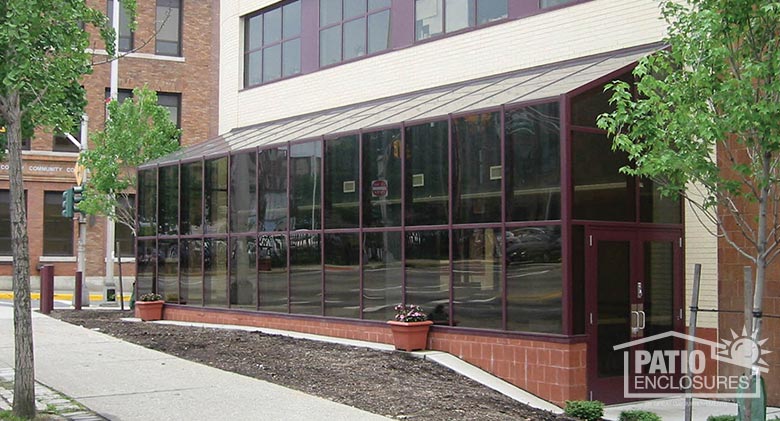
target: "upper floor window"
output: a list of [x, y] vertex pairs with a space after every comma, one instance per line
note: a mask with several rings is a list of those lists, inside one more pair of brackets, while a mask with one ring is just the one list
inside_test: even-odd
[[170, 115], [171, 121], [175, 124], [177, 128], [181, 128], [180, 121], [180, 115], [181, 95], [177, 93], [163, 93], [157, 92], [158, 101], [158, 105], [162, 106], [168, 110]]
[[422, 40], [439, 35], [485, 24], [508, 17], [507, 0], [416, 0], [415, 7], [415, 40]]
[[156, 13], [156, 20], [157, 18], [155, 53], [160, 55], [181, 56], [181, 0], [157, 0]]
[[[167, 93], [157, 92], [158, 104], [168, 110], [170, 114], [171, 120], [176, 126], [177, 128], [181, 128], [180, 119], [181, 93]], [[117, 100], [119, 104], [122, 104], [126, 99], [133, 98], [133, 91], [129, 89], [118, 89], [117, 94]], [[106, 87], [105, 94], [106, 99], [110, 98], [110, 89]]]
[[320, 66], [326, 66], [388, 49], [390, 45], [390, 0], [320, 0], [320, 31], [319, 36], [320, 58]]
[[540, 8], [549, 8], [573, 2], [577, 0], [540, 0]]
[[[52, 150], [56, 152], [80, 152], [80, 147], [75, 144], [69, 139], [65, 133], [56, 133], [53, 138]], [[70, 134], [76, 141], [81, 142], [81, 127], [79, 124], [72, 133], [71, 131]]]
[[297, 0], [272, 9], [267, 9], [243, 18], [244, 24], [244, 86], [249, 87], [300, 73], [301, 69], [301, 1]]
[[[119, 51], [124, 52], [133, 50], [134, 46], [134, 34], [130, 27], [130, 23], [125, 8], [121, 6], [121, 2], [120, 0], [119, 17], [119, 29], [118, 33], [119, 47]], [[107, 15], [111, 24], [113, 25], [113, 8], [114, 0], [107, 0]]]

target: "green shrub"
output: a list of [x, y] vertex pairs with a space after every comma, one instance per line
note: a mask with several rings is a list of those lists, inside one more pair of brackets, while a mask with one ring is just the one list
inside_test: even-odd
[[652, 412], [639, 410], [630, 410], [628, 411], [624, 411], [620, 413], [619, 421], [662, 421], [662, 418], [656, 414]]
[[718, 416], [712, 415], [714, 416], [709, 416], [706, 421], [737, 421], [738, 419], [739, 418], [735, 415], [716, 415]]
[[599, 420], [604, 415], [604, 404], [599, 401], [566, 401], [566, 405], [564, 410], [567, 415], [588, 421]]

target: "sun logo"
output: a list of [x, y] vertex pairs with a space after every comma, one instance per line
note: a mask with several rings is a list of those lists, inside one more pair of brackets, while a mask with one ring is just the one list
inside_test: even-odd
[[763, 373], [768, 372], [768, 364], [762, 357], [772, 352], [761, 347], [768, 341], [768, 337], [757, 342], [747, 333], [744, 327], [740, 336], [733, 330], [731, 330], [732, 340], [721, 339], [725, 346], [725, 349], [719, 351], [715, 358], [720, 361], [746, 368], [755, 368]]

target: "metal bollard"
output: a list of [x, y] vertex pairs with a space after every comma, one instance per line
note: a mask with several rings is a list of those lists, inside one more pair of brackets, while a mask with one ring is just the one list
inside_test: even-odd
[[40, 312], [47, 315], [50, 314], [53, 308], [54, 298], [53, 284], [54, 282], [54, 265], [44, 265], [41, 269], [40, 304]]
[[77, 271], [75, 275], [74, 299], [74, 306], [75, 310], [82, 310], [82, 282], [83, 284], [82, 277], [82, 272]]

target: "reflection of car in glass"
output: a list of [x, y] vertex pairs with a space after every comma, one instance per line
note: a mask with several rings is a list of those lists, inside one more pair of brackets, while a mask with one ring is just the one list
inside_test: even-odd
[[507, 257], [510, 262], [548, 262], [560, 260], [561, 254], [560, 233], [543, 227], [525, 227], [511, 230], [506, 233], [506, 237]]

